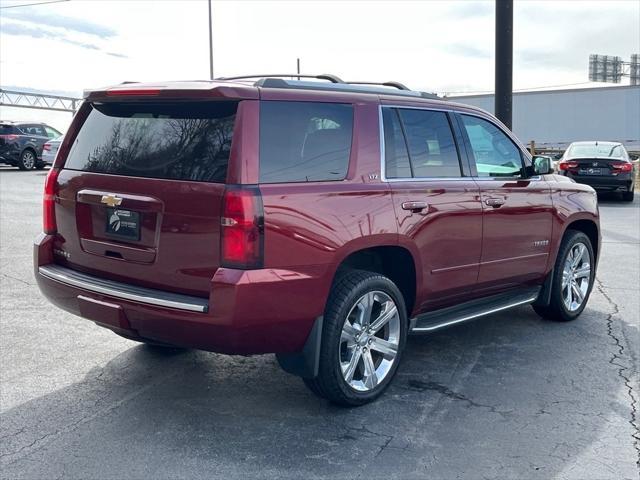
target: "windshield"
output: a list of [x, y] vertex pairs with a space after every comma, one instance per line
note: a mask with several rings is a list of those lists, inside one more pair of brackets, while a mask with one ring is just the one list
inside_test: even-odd
[[569, 157], [575, 158], [578, 157], [606, 157], [619, 158], [623, 157], [622, 145], [618, 144], [582, 144], [570, 146]]

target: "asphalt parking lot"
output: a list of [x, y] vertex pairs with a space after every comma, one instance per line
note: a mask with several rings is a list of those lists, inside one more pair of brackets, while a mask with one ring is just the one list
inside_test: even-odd
[[7, 479], [238, 478], [321, 478], [550, 479], [638, 479], [640, 455], [640, 392], [638, 374], [640, 343], [640, 201], [628, 205], [612, 197], [601, 197], [603, 247], [596, 286], [584, 314], [574, 323], [560, 324], [542, 320], [527, 306], [428, 336], [411, 338], [397, 377], [385, 396], [370, 406], [351, 409], [336, 408], [314, 397], [298, 379], [281, 372], [273, 356], [231, 357], [195, 351], [162, 355], [53, 307], [39, 293], [32, 275], [32, 241], [40, 230], [41, 195], [45, 172], [24, 172], [2, 167], [0, 171], [0, 245], [1, 278], [0, 351], [0, 476]]

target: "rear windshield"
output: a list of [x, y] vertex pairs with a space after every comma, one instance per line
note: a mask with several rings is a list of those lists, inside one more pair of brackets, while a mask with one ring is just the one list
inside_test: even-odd
[[571, 146], [569, 152], [569, 157], [604, 157], [619, 158], [623, 157], [623, 152], [622, 145], [618, 144], [603, 144], [597, 145], [581, 144]]
[[75, 141], [64, 168], [100, 173], [168, 179], [225, 183], [230, 152], [237, 102], [184, 102], [175, 104], [160, 103], [94, 104]]
[[260, 108], [260, 183], [299, 182], [341, 180], [345, 178], [347, 172], [352, 139], [353, 121], [353, 106], [346, 104], [318, 103], [314, 102], [262, 101]]

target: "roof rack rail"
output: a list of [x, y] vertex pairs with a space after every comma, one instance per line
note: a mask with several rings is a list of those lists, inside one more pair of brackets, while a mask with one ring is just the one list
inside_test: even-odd
[[[402, 83], [394, 81], [389, 81], [380, 83], [376, 82], [362, 81], [345, 81], [334, 75], [330, 74], [310, 75], [293, 73], [295, 74], [266, 74], [246, 75], [230, 77], [220, 77], [213, 80], [230, 81], [248, 79], [258, 79], [253, 86], [268, 88], [299, 89], [330, 91], [337, 91], [357, 93], [384, 94], [417, 97], [443, 100], [435, 94], [419, 91], [412, 90]], [[323, 83], [307, 81], [302, 79], [313, 79], [328, 80], [330, 83]], [[382, 88], [374, 88], [379, 86], [397, 88], [397, 92]]]
[[381, 82], [359, 81], [346, 81], [345, 83], [349, 84], [360, 85], [367, 85], [382, 86], [393, 87], [401, 90], [412, 91], [407, 86], [399, 82], [393, 81]]
[[335, 75], [331, 74], [309, 75], [296, 73], [294, 74], [267, 74], [245, 75], [229, 77], [219, 77], [214, 80], [240, 80], [244, 79], [267, 78], [279, 78], [283, 77], [302, 78], [311, 78], [330, 81], [332, 83], [345, 83], [344, 81]]

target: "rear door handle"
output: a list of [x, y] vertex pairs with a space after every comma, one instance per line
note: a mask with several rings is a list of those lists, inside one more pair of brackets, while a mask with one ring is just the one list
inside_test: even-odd
[[505, 199], [492, 197], [490, 198], [486, 198], [485, 200], [485, 204], [494, 208], [498, 208], [505, 204]]
[[407, 201], [402, 203], [402, 209], [411, 211], [416, 212], [426, 209], [430, 206], [429, 205], [428, 203], [423, 201]]

